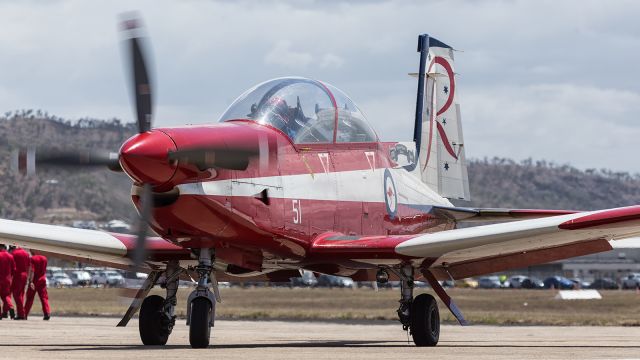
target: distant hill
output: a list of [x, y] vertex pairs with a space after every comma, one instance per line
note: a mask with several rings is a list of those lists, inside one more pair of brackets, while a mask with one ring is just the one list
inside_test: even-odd
[[481, 207], [501, 207], [589, 210], [640, 204], [640, 176], [622, 172], [615, 172], [604, 169], [588, 169], [583, 171], [567, 165], [558, 165], [544, 161], [527, 160], [517, 163], [510, 159], [494, 158], [492, 159], [474, 160], [469, 163], [470, 190], [472, 200], [470, 204], [460, 204]]
[[52, 148], [102, 149], [117, 151], [124, 140], [136, 133], [133, 124], [123, 124], [117, 119], [107, 121], [92, 119], [82, 119], [72, 123], [66, 120], [54, 117], [39, 111], [26, 110], [13, 113], [6, 113], [0, 119], [0, 199], [0, 217], [4, 218], [59, 223], [73, 218], [92, 220], [106, 220], [118, 218], [128, 221], [135, 219], [136, 213], [131, 203], [130, 194], [131, 181], [126, 175], [112, 172], [106, 169], [84, 169], [72, 168], [64, 169], [38, 168], [36, 176], [27, 176], [13, 173], [10, 169], [10, 153], [12, 149], [45, 145]]
[[[115, 119], [110, 120], [84, 119], [72, 122], [38, 111], [24, 110], [5, 113], [0, 119], [0, 159], [6, 159], [0, 162], [0, 217], [4, 218], [46, 222], [63, 223], [73, 219], [86, 220], [100, 220], [121, 219], [132, 222], [137, 217], [130, 198], [131, 181], [127, 176], [102, 169], [51, 169], [39, 168], [37, 176], [28, 177], [12, 173], [9, 169], [10, 150], [19, 147], [45, 145], [52, 147], [96, 148], [117, 151], [122, 142], [135, 133], [135, 126]], [[530, 160], [518, 163], [508, 159], [495, 158], [470, 161], [469, 172], [472, 203], [458, 203], [465, 206], [564, 209], [588, 210], [636, 204], [640, 204], [640, 178], [636, 175], [605, 170], [579, 170], [570, 166]]]

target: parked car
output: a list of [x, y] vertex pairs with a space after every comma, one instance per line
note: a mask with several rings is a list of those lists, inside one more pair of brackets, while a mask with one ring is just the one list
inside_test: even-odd
[[445, 281], [441, 281], [440, 283], [443, 288], [454, 288], [456, 285], [454, 280], [443, 280]]
[[635, 289], [640, 288], [640, 273], [631, 273], [623, 280], [622, 284], [622, 288], [625, 289]]
[[478, 286], [478, 281], [472, 278], [465, 278], [467, 279], [456, 280], [455, 285], [456, 287], [467, 288], [477, 288]]
[[498, 288], [502, 288], [503, 286], [498, 276], [488, 276], [486, 277], [482, 277], [478, 279], [478, 288], [489, 289]]
[[105, 270], [103, 271], [98, 271], [93, 275], [91, 279], [91, 283], [95, 285], [114, 286], [120, 286], [124, 285], [124, 279], [122, 275], [116, 271], [112, 270]]
[[76, 270], [68, 273], [69, 277], [72, 281], [74, 286], [86, 286], [91, 284], [91, 276], [89, 272], [81, 270]]
[[521, 288], [526, 289], [541, 289], [545, 288], [545, 286], [544, 282], [539, 279], [535, 278], [527, 278], [521, 281]]
[[142, 286], [147, 277], [147, 274], [145, 273], [130, 271], [128, 271], [124, 273], [124, 286], [128, 288], [137, 288]]
[[599, 278], [601, 279], [597, 279], [590, 285], [589, 289], [600, 289], [611, 290], [615, 290], [619, 289], [618, 283], [609, 278]]
[[327, 287], [334, 288], [332, 287], [349, 288], [353, 288], [355, 285], [352, 279], [345, 277], [330, 275], [323, 274], [318, 277], [317, 282], [317, 286], [322, 287]]
[[522, 282], [527, 279], [528, 279], [528, 277], [523, 275], [516, 275], [511, 277], [510, 277], [508, 281], [509, 281], [509, 287], [512, 288], [521, 288], [522, 286]]
[[572, 278], [568, 280], [570, 280], [575, 284], [575, 288], [578, 289], [588, 289], [590, 286], [592, 284], [579, 278]]
[[560, 276], [553, 276], [544, 280], [544, 287], [548, 289], [548, 288], [561, 289], [565, 290], [568, 289], [573, 289], [575, 288], [575, 284], [570, 280], [564, 277]]
[[291, 286], [294, 287], [311, 287], [316, 286], [318, 282], [316, 278], [313, 273], [313, 272], [305, 270], [303, 270], [301, 276], [302, 277], [299, 277], [291, 278]]
[[48, 266], [46, 270], [46, 277], [52, 277], [54, 273], [62, 272], [62, 268], [53, 266]]
[[73, 281], [70, 279], [68, 275], [62, 272], [57, 272], [52, 274], [49, 280], [49, 284], [53, 287], [58, 287], [56, 288], [65, 287], [69, 287], [73, 285]]

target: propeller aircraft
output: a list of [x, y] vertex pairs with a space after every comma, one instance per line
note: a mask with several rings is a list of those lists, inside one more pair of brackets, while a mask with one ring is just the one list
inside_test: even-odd
[[[33, 249], [52, 255], [126, 269], [142, 269], [149, 274], [119, 325], [124, 327], [139, 309], [139, 334], [144, 345], [164, 345], [175, 326], [176, 293], [179, 279], [197, 278], [197, 284], [186, 304], [191, 347], [208, 347], [214, 322], [216, 305], [220, 300], [217, 280], [288, 281], [303, 269], [319, 273], [347, 276], [357, 281], [400, 281], [398, 320], [417, 346], [436, 346], [440, 333], [440, 316], [435, 296], [427, 294], [414, 295], [414, 281], [425, 280], [461, 324], [467, 324], [460, 310], [438, 281], [465, 278], [609, 250], [611, 241], [634, 236], [640, 232], [640, 206], [582, 212], [558, 210], [492, 209], [453, 206], [451, 199], [470, 200], [453, 48], [427, 34], [418, 36], [419, 65], [413, 142], [382, 142], [354, 102], [341, 90], [325, 82], [299, 77], [280, 78], [263, 82], [240, 95], [215, 124], [153, 128], [153, 84], [147, 65], [146, 39], [139, 19], [124, 20], [138, 131], [114, 153], [29, 151], [17, 153], [14, 163], [19, 170], [32, 172], [36, 165], [101, 166], [127, 174], [133, 182], [131, 195], [142, 221], [138, 234], [130, 235], [0, 219], [0, 241]], [[155, 285], [166, 289], [166, 296], [147, 295]], [[459, 228], [458, 224], [489, 221], [493, 224]], [[158, 235], [149, 237], [147, 225]]]

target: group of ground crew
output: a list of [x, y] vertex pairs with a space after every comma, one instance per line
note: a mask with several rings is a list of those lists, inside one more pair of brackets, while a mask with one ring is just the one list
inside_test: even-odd
[[[19, 247], [11, 247], [7, 252], [7, 248], [4, 244], [0, 244], [0, 297], [2, 301], [2, 310], [0, 316], [0, 320], [8, 318], [15, 320], [26, 320], [33, 304], [36, 292], [37, 292], [41, 301], [45, 321], [50, 319], [50, 309], [46, 287], [46, 275], [47, 259], [44, 255], [35, 254], [31, 255], [28, 251]], [[16, 305], [17, 314], [13, 307], [11, 298], [12, 294]], [[26, 302], [25, 299], [25, 288], [29, 288], [26, 292]]]

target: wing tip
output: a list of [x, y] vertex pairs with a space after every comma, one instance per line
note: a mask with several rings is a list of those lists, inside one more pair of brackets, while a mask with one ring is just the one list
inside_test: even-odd
[[634, 206], [610, 209], [597, 212], [569, 220], [558, 225], [558, 228], [564, 230], [576, 230], [601, 226], [636, 220], [640, 220], [640, 206]]

